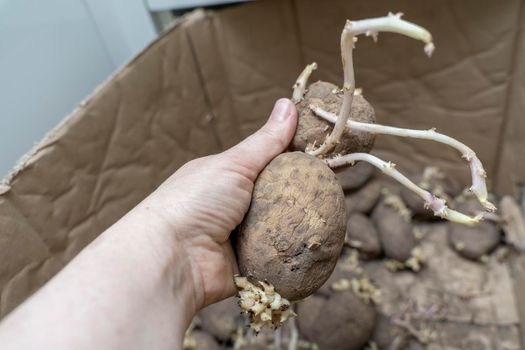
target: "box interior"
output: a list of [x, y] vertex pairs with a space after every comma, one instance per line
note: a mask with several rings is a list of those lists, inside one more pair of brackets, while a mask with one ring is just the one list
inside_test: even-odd
[[[381, 16], [391, 11], [404, 12], [407, 18], [427, 28], [433, 33], [437, 48], [431, 60], [424, 55], [422, 43], [392, 34], [380, 34], [378, 43], [360, 36], [354, 55], [357, 85], [375, 108], [378, 123], [420, 129], [435, 128], [466, 143], [474, 149], [485, 164], [492, 191], [499, 194], [515, 194], [525, 178], [525, 143], [524, 95], [525, 91], [525, 32], [525, 7], [521, 1], [429, 1], [421, 2], [394, 0], [369, 2], [359, 1], [269, 0], [250, 3], [214, 12], [199, 10], [188, 15], [112, 76], [25, 156], [0, 187], [0, 317], [8, 313], [57, 272], [87, 244], [153, 190], [182, 164], [194, 158], [222, 151], [253, 132], [263, 124], [277, 97], [290, 96], [293, 83], [305, 64], [316, 61], [319, 67], [311, 79], [329, 81], [340, 85], [342, 80], [339, 46], [340, 33], [345, 20]], [[455, 150], [430, 142], [380, 136], [372, 153], [398, 164], [398, 169], [408, 174], [419, 172], [428, 164], [437, 165], [449, 175], [467, 187], [469, 179], [468, 167]]]

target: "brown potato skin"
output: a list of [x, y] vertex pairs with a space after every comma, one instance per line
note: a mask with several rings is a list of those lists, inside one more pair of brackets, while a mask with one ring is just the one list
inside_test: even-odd
[[345, 192], [357, 190], [367, 183], [372, 177], [374, 173], [374, 168], [371, 164], [364, 162], [359, 162], [353, 166], [350, 166], [343, 170], [337, 173], [336, 175], [342, 187]]
[[253, 281], [266, 281], [272, 284], [281, 295], [289, 300], [303, 299], [315, 291], [328, 279], [336, 264], [344, 243], [346, 224], [345, 204], [343, 191], [334, 173], [321, 161], [314, 157], [301, 152], [293, 152], [279, 155], [267, 165], [256, 180], [249, 210], [240, 226], [235, 245], [240, 273]]
[[[382, 350], [395, 349], [406, 349], [408, 341], [410, 337], [404, 330], [395, 325], [391, 317], [381, 313], [378, 313], [372, 339], [376, 344], [378, 348]], [[394, 348], [393, 346], [397, 346]]]
[[[338, 89], [336, 85], [327, 82], [319, 81], [310, 85], [302, 101], [297, 104], [298, 117], [298, 125], [290, 147], [295, 151], [305, 151], [306, 147], [314, 143], [318, 146], [322, 144], [327, 136], [333, 128], [332, 124], [320, 118], [313, 113], [309, 107], [310, 104], [319, 106], [328, 111], [333, 113], [338, 114], [342, 101], [342, 95], [332, 92]], [[368, 152], [372, 149], [375, 138], [374, 134], [358, 131], [352, 131], [346, 130], [340, 142], [328, 156], [332, 156], [336, 154], [345, 154], [359, 152]], [[353, 99], [350, 118], [360, 122], [375, 123], [375, 113], [373, 107], [360, 95], [355, 95]]]
[[411, 223], [409, 222], [398, 213], [397, 210], [384, 203], [380, 203], [373, 211], [372, 218], [376, 226], [384, 253], [387, 258], [393, 259], [402, 262], [404, 262], [411, 257], [412, 249], [416, 247], [417, 242], [413, 234]]
[[368, 342], [372, 336], [376, 320], [376, 312], [373, 305], [367, 304], [358, 297], [351, 290], [340, 292], [335, 292], [325, 296], [321, 296], [317, 294], [298, 304], [298, 324], [300, 332], [306, 339], [313, 342], [318, 345], [320, 350], [357, 350], [362, 349]]
[[354, 213], [348, 218], [345, 243], [351, 247], [353, 247], [355, 242], [359, 242], [361, 246], [355, 247], [359, 252], [361, 257], [365, 259], [370, 259], [378, 257], [381, 253], [381, 244], [377, 230], [371, 219], [366, 215], [359, 213]]
[[[448, 222], [448, 237], [450, 246], [460, 255], [468, 259], [477, 260], [493, 251], [499, 245], [501, 238], [501, 230], [493, 223], [489, 221], [483, 221], [475, 226], [469, 226]], [[469, 215], [476, 215], [476, 211], [481, 210], [481, 206], [475, 198], [468, 198], [465, 202], [455, 204], [458, 210]], [[459, 245], [463, 245], [462, 249], [458, 249]]]
[[381, 196], [381, 192], [382, 184], [378, 181], [372, 181], [356, 191], [350, 193], [346, 193], [346, 198], [345, 198], [347, 214], [348, 217], [354, 213], [361, 213], [367, 215], [372, 211], [378, 202]]

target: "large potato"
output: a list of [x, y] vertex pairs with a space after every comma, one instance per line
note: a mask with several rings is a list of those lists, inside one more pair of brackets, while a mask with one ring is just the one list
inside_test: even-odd
[[253, 281], [266, 281], [272, 284], [278, 293], [289, 300], [296, 300], [304, 298], [316, 290], [327, 280], [334, 268], [344, 243], [346, 223], [346, 217], [343, 191], [334, 174], [323, 162], [314, 157], [301, 152], [280, 154], [261, 172], [255, 183], [251, 205], [239, 229], [235, 244], [240, 273]]
[[[310, 85], [302, 101], [297, 104], [298, 116], [298, 124], [296, 132], [291, 144], [291, 150], [304, 151], [308, 145], [316, 144], [319, 147], [333, 128], [332, 124], [320, 118], [313, 113], [309, 107], [310, 104], [318, 106], [329, 112], [338, 114], [342, 101], [342, 94], [336, 92], [338, 89], [336, 85], [326, 82], [319, 81]], [[372, 149], [376, 135], [370, 133], [346, 129], [340, 141], [330, 155], [341, 154], [345, 154], [357, 152], [368, 152]], [[370, 123], [375, 123], [375, 113], [373, 107], [360, 95], [355, 95], [353, 99], [350, 118], [356, 121]]]

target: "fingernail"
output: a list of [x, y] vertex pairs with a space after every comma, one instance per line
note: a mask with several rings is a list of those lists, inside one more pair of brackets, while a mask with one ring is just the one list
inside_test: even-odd
[[292, 108], [292, 102], [288, 99], [284, 98], [280, 98], [276, 103], [271, 114], [270, 119], [280, 122], [282, 122], [289, 118], [291, 114]]

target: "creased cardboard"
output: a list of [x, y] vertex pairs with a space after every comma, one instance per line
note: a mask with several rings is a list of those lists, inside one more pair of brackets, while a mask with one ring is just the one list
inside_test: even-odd
[[[73, 114], [33, 150], [9, 181], [9, 190], [0, 197], [2, 204], [6, 211], [1, 227], [0, 251], [5, 251], [17, 247], [20, 254], [2, 254], [3, 268], [0, 274], [2, 285], [1, 313], [13, 308], [12, 302], [19, 302], [36, 288], [21, 287], [33, 285], [36, 278], [41, 285], [59, 269], [49, 267], [45, 260], [51, 257], [63, 265], [106, 228], [142, 199], [180, 166], [195, 157], [217, 152], [220, 148], [208, 119], [208, 114], [194, 60], [183, 31], [175, 30], [152, 45], [142, 54], [113, 77]], [[9, 288], [16, 288], [16, 298], [3, 296], [14, 294]], [[15, 287], [8, 282], [12, 276], [16, 276]]]
[[[217, 13], [213, 20], [213, 25], [217, 40], [218, 56], [223, 62], [225, 73], [225, 88], [229, 88], [234, 112], [241, 130], [241, 135], [245, 137], [252, 133], [264, 123], [276, 99], [285, 96], [290, 96], [292, 86], [298, 74], [303, 68], [299, 50], [299, 44], [293, 18], [293, 8], [290, 1], [263, 1], [241, 6]], [[202, 57], [201, 61], [207, 62], [211, 59]]]
[[[339, 48], [339, 36], [345, 20], [384, 15], [389, 11], [403, 11], [408, 18], [430, 29], [434, 34], [437, 50], [431, 60], [424, 55], [421, 43], [393, 34], [380, 34], [378, 43], [360, 36], [355, 53], [356, 81], [376, 110], [378, 122], [397, 126], [424, 129], [432, 127], [457, 138], [475, 149], [485, 165], [494, 189], [498, 194], [513, 193], [525, 181], [524, 120], [525, 66], [521, 63], [525, 54], [524, 6], [520, 0], [497, 2], [488, 0], [436, 1], [383, 0], [372, 2], [359, 1], [269, 0], [255, 2], [214, 12], [200, 10], [187, 16], [113, 76], [25, 157], [0, 189], [0, 316], [5, 315], [46, 281], [93, 239], [142, 199], [180, 166], [191, 159], [226, 149], [254, 131], [264, 123], [276, 98], [291, 95], [291, 86], [306, 63], [317, 61], [319, 68], [312, 77], [341, 84], [342, 76]], [[427, 164], [437, 165], [467, 187], [469, 180], [468, 168], [455, 150], [434, 143], [380, 136], [373, 153], [398, 164], [398, 169], [408, 173], [418, 172]]]

